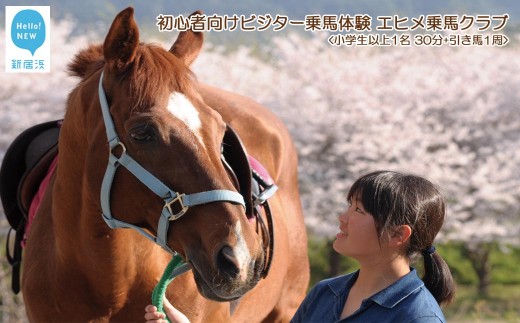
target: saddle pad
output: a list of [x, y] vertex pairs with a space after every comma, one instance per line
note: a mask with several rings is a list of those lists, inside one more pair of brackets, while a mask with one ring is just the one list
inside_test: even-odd
[[29, 209], [27, 222], [25, 228], [24, 237], [22, 241], [22, 247], [25, 247], [26, 241], [32, 224], [36, 214], [39, 209], [41, 202], [46, 191], [49, 185], [51, 178], [54, 173], [56, 169], [58, 160], [57, 154], [52, 161], [50, 165], [46, 175], [40, 184], [38, 190], [32, 199]]

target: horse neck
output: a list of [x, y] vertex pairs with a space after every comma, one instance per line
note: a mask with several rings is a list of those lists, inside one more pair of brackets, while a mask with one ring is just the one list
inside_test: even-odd
[[[99, 287], [100, 291], [106, 287], [106, 294], [130, 288], [133, 279], [149, 257], [156, 253], [150, 244], [143, 243], [142, 238], [135, 233], [128, 230], [111, 230], [102, 219], [100, 203], [100, 188], [105, 166], [90, 165], [89, 154], [97, 153], [106, 154], [108, 163], [107, 143], [101, 142], [86, 147], [92, 134], [87, 131], [104, 131], [104, 129], [99, 130], [101, 115], [99, 111], [88, 109], [83, 110], [70, 108], [70, 104], [76, 100], [71, 97], [61, 132], [59, 151], [59, 157], [55, 185], [53, 190], [52, 219], [54, 229], [57, 258], [64, 259], [63, 268], [79, 268], [92, 283], [99, 284], [99, 277], [112, 277], [111, 281], [104, 282], [105, 287]], [[85, 175], [85, 170], [90, 167], [89, 176]]]

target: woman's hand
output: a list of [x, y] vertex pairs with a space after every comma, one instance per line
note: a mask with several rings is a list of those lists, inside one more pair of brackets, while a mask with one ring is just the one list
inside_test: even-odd
[[145, 315], [144, 317], [147, 323], [153, 323], [151, 322], [160, 323], [167, 323], [166, 316], [164, 313], [158, 312], [157, 307], [156, 307], [152, 305], [147, 305], [145, 308]]
[[171, 322], [172, 323], [189, 323], [188, 319], [183, 313], [178, 310], [164, 297], [163, 302], [165, 315], [164, 313], [158, 312], [157, 307], [148, 304], [145, 308], [145, 315], [144, 317], [147, 323], [167, 323], [166, 315]]

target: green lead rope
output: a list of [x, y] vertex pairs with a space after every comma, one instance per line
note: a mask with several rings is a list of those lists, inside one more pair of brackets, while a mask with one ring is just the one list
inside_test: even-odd
[[[158, 311], [164, 313], [164, 306], [163, 301], [166, 291], [167, 287], [175, 278], [177, 276], [189, 270], [190, 268], [188, 264], [184, 263], [180, 255], [176, 254], [172, 259], [165, 269], [162, 276], [153, 291], [152, 296], [152, 304], [157, 307]], [[170, 320], [167, 318], [168, 322]]]

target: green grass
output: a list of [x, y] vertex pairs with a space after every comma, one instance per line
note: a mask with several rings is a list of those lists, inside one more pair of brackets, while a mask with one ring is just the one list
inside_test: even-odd
[[483, 297], [477, 294], [476, 287], [462, 285], [458, 286], [455, 301], [443, 310], [446, 317], [449, 322], [520, 322], [520, 285], [512, 285], [492, 284], [490, 290], [490, 295], [487, 297]]

